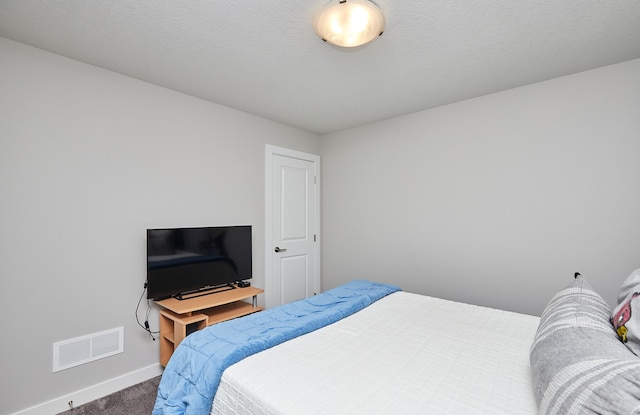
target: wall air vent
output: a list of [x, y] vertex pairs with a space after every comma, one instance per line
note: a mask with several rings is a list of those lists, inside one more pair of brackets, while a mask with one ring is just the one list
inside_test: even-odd
[[53, 344], [53, 372], [59, 371], [117, 354], [122, 353], [124, 348], [123, 335], [124, 337], [124, 327], [112, 329], [58, 342]]

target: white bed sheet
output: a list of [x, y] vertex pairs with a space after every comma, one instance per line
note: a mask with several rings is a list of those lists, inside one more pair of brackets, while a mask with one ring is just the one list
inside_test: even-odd
[[212, 407], [212, 415], [252, 414], [257, 415], [348, 414], [450, 414], [532, 415], [537, 413], [530, 372], [529, 349], [540, 319], [536, 317], [398, 291], [387, 296], [361, 311], [336, 323], [249, 357], [228, 368], [224, 373]]

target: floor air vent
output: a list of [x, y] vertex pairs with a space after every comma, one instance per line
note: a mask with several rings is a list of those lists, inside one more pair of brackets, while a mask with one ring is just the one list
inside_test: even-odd
[[53, 372], [59, 371], [90, 362], [117, 354], [122, 353], [124, 344], [123, 340], [124, 328], [121, 327], [58, 342], [53, 344]]

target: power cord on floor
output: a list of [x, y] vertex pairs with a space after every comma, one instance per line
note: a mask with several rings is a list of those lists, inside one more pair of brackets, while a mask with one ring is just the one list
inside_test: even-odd
[[147, 310], [146, 310], [144, 323], [141, 323], [139, 317], [139, 308], [147, 288], [147, 283], [145, 282], [143, 290], [138, 302], [135, 313], [136, 317], [137, 324], [146, 331], [153, 340], [154, 341], [156, 340], [155, 335], [160, 333], [157, 331], [152, 331], [148, 322], [151, 309], [150, 303], [148, 298], [147, 301]]

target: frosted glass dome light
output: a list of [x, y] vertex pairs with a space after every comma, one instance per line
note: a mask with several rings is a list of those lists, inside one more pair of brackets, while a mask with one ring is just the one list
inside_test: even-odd
[[367, 43], [382, 35], [385, 27], [385, 18], [380, 8], [370, 1], [366, 0], [332, 0], [319, 10], [314, 19], [314, 28], [318, 36], [325, 41], [341, 47], [356, 47]]

